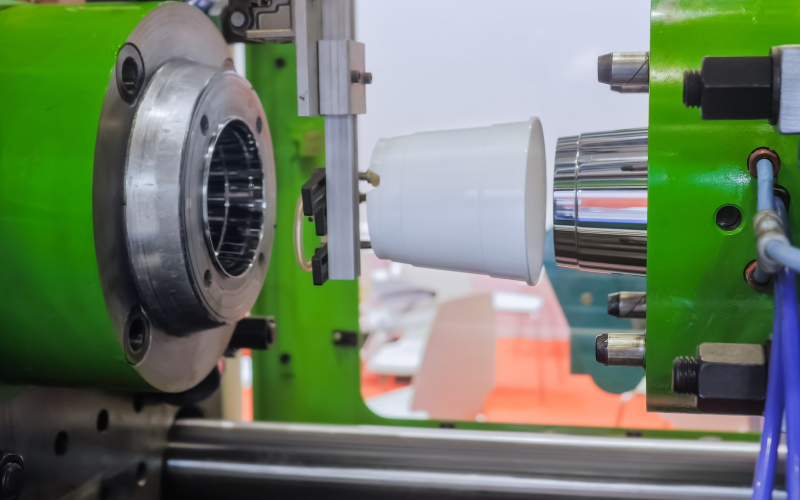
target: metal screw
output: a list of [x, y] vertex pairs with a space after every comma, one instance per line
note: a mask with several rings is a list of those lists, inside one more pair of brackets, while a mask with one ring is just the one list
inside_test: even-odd
[[371, 73], [367, 72], [360, 72], [355, 70], [351, 72], [351, 83], [362, 84], [371, 84], [373, 78]]
[[682, 394], [698, 394], [698, 388], [699, 366], [698, 359], [693, 357], [677, 357], [673, 363], [673, 377], [672, 388], [675, 393]]
[[243, 27], [246, 21], [246, 17], [241, 11], [236, 11], [231, 14], [230, 21], [231, 25], [236, 28], [240, 28]]

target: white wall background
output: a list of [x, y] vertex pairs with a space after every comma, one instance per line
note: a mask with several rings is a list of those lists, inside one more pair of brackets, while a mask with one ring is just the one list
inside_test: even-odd
[[[366, 67], [374, 76], [373, 84], [367, 87], [367, 114], [359, 117], [359, 159], [361, 171], [368, 168], [372, 150], [379, 139], [423, 131], [473, 127], [524, 120], [537, 115], [543, 123], [548, 165], [548, 181], [552, 184], [552, 166], [558, 137], [590, 132], [647, 126], [648, 94], [617, 94], [597, 81], [596, 57], [609, 52], [649, 50], [649, 0], [356, 0], [356, 39], [366, 44]], [[548, 228], [552, 218], [548, 199]]]

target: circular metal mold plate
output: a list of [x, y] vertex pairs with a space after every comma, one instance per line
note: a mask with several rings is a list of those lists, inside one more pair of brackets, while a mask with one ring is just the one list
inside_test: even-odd
[[[125, 225], [124, 182], [128, 142], [133, 124], [136, 108], [123, 101], [117, 89], [115, 72], [111, 73], [104, 100], [98, 130], [94, 162], [93, 185], [93, 217], [95, 246], [100, 278], [107, 308], [121, 343], [128, 314], [141, 300], [129, 259]], [[230, 55], [221, 34], [204, 14], [190, 5], [170, 2], [157, 7], [138, 24], [125, 42], [135, 45], [142, 57], [145, 70], [145, 86], [150, 83], [156, 71], [169, 61], [183, 59], [221, 70], [231, 67]], [[151, 325], [149, 351], [136, 367], [141, 376], [155, 388], [170, 392], [184, 391], [202, 381], [215, 366], [227, 345], [234, 328], [234, 324], [225, 324], [181, 337], [169, 334], [154, 321]], [[272, 151], [260, 151], [265, 167], [274, 178]], [[263, 244], [265, 250], [270, 242], [265, 236]], [[271, 187], [274, 201], [274, 182]], [[270, 255], [265, 251], [265, 262]], [[261, 112], [260, 102], [256, 109]]]
[[[261, 103], [248, 83], [231, 71], [217, 75], [199, 104], [191, 127], [185, 161], [203, 163], [204, 169], [190, 169], [184, 184], [186, 191], [184, 210], [186, 223], [186, 243], [195, 282], [199, 284], [205, 305], [219, 321], [238, 320], [252, 307], [261, 289], [266, 273], [273, 241], [276, 212], [275, 178], [273, 152], [268, 126], [262, 126], [261, 133], [257, 132], [257, 123], [260, 118], [265, 125]], [[262, 164], [265, 208], [263, 213], [262, 232], [252, 265], [240, 275], [232, 276], [221, 269], [213, 255], [206, 236], [206, 199], [203, 192], [207, 184], [211, 155], [216, 142], [224, 127], [233, 120], [241, 120], [250, 130], [254, 137]], [[209, 125], [207, 134], [203, 136], [200, 122], [205, 116]], [[205, 286], [205, 274], [210, 271], [211, 281], [209, 286]]]

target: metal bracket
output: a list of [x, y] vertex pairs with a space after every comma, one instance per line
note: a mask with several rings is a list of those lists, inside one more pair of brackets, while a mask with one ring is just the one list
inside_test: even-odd
[[319, 44], [320, 86], [320, 112], [324, 115], [353, 115], [366, 113], [365, 74], [367, 80], [371, 81], [371, 74], [365, 72], [365, 63], [364, 44], [350, 40], [320, 40]]
[[297, 63], [297, 91], [298, 117], [319, 116], [319, 65], [317, 53], [319, 40], [322, 39], [322, 0], [235, 0], [231, 0], [222, 15], [222, 29], [228, 43], [295, 43]]
[[358, 347], [359, 341], [359, 333], [354, 331], [338, 330], [334, 330], [332, 333], [332, 340], [334, 345], [338, 347]]
[[[354, 41], [354, 0], [231, 0], [222, 17], [223, 30], [229, 42], [263, 43], [268, 42], [286, 43], [293, 41], [297, 46], [298, 116], [325, 116], [326, 187], [328, 249], [324, 254], [326, 279], [347, 280], [357, 279], [360, 273], [359, 207], [356, 115], [366, 113], [365, 85], [371, 83], [373, 76], [365, 71], [364, 45]], [[311, 207], [304, 199], [304, 207]]]
[[324, 168], [319, 168], [314, 170], [311, 177], [301, 188], [301, 193], [303, 205], [303, 214], [307, 217], [313, 217], [315, 224], [315, 231], [317, 236], [323, 236], [327, 235], [327, 207], [326, 184], [326, 173]]
[[329, 278], [329, 264], [327, 244], [324, 244], [316, 249], [311, 260], [312, 268], [312, 274], [313, 284], [316, 286], [322, 286]]

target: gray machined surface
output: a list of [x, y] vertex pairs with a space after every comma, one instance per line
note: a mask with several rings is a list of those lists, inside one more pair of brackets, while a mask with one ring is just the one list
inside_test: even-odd
[[[350, 280], [360, 276], [359, 206], [357, 142], [357, 119], [355, 115], [325, 115], [326, 180], [327, 186], [329, 278], [336, 280]], [[326, 0], [323, 4], [323, 40], [351, 40], [354, 36], [353, 0]], [[324, 93], [326, 89], [320, 88], [320, 94]]]
[[[112, 393], [93, 390], [37, 387], [20, 388], [2, 387], [3, 396], [12, 398], [0, 403], [0, 448], [22, 455], [25, 465], [25, 485], [20, 500], [51, 500], [55, 499], [86, 500], [104, 499], [131, 500], [157, 499], [160, 495], [162, 457], [170, 427], [177, 409], [163, 405], [141, 404], [141, 397], [133, 393]], [[106, 430], [97, 423], [103, 410], [108, 417]], [[56, 441], [61, 433], [66, 439], [61, 438], [61, 454], [56, 454]]]

